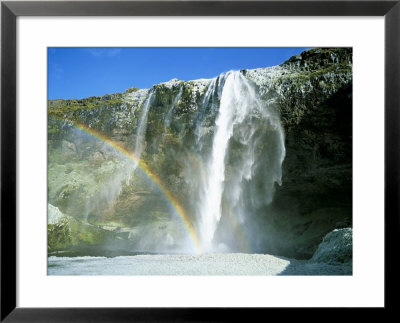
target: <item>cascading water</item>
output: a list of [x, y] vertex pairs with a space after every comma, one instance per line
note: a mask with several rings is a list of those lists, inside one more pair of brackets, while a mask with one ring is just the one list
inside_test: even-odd
[[[198, 225], [199, 235], [205, 250], [213, 250], [212, 244], [215, 233], [222, 214], [222, 200], [225, 199], [227, 203], [236, 213], [242, 222], [250, 205], [256, 207], [260, 200], [267, 204], [271, 202], [275, 183], [280, 183], [281, 177], [281, 165], [285, 156], [284, 137], [279, 118], [272, 108], [263, 104], [254, 85], [239, 72], [230, 72], [220, 77], [218, 91], [215, 91], [215, 81], [211, 81], [210, 88], [219, 99], [219, 110], [216, 119], [211, 151], [205, 163], [205, 169], [199, 194]], [[228, 159], [233, 165], [231, 172], [234, 176], [229, 179], [225, 178]], [[259, 178], [253, 183], [252, 178], [256, 174], [262, 177], [262, 187], [259, 191]], [[240, 149], [230, 149], [230, 145], [233, 140]], [[205, 101], [209, 101], [213, 94], [206, 92]], [[248, 196], [244, 193], [245, 189], [252, 192], [254, 196]], [[269, 147], [262, 148], [263, 144]], [[201, 129], [196, 132], [201, 134]], [[236, 151], [237, 156], [233, 156]], [[225, 185], [228, 180], [229, 185]]]
[[182, 96], [183, 91], [183, 87], [181, 86], [177, 95], [174, 99], [168, 110], [168, 111], [165, 117], [164, 126], [164, 133], [169, 125], [170, 127], [172, 114]]
[[[139, 160], [144, 148], [144, 136], [146, 131], [147, 125], [147, 119], [149, 110], [153, 96], [154, 93], [153, 90], [150, 90], [148, 96], [143, 105], [141, 116], [139, 122], [137, 126], [136, 138], [134, 154], [138, 161]], [[136, 169], [137, 165], [135, 165]]]
[[[123, 183], [129, 183], [132, 175], [138, 165], [137, 163], [133, 163], [125, 157], [121, 156], [120, 164], [117, 171], [103, 184], [103, 188], [92, 197], [86, 201], [86, 208], [84, 217], [87, 222], [88, 220], [88, 216], [93, 210], [98, 209], [105, 204], [110, 208], [118, 198], [121, 192]], [[142, 105], [141, 117], [137, 126], [135, 148], [134, 153], [138, 160], [139, 160], [144, 148], [144, 137], [146, 130], [147, 118], [152, 99], [154, 92], [150, 90], [147, 98]]]

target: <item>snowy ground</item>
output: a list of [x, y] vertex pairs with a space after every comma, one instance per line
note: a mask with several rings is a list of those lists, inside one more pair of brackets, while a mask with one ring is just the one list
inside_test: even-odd
[[223, 254], [181, 255], [145, 255], [116, 257], [112, 258], [100, 257], [48, 257], [48, 274], [51, 275], [352, 275], [352, 263], [333, 265], [318, 263], [313, 263], [269, 255], [257, 254], [228, 253]]

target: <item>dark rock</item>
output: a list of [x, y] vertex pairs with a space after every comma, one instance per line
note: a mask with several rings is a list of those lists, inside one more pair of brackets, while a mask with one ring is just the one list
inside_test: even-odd
[[352, 228], [344, 228], [342, 229], [336, 229], [326, 235], [311, 259], [308, 261], [311, 263], [326, 263], [331, 264], [344, 263], [352, 261]]

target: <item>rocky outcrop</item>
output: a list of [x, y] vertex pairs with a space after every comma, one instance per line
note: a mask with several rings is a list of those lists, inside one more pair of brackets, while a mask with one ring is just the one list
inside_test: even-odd
[[105, 242], [114, 240], [118, 237], [112, 231], [103, 229], [99, 227], [84, 222], [62, 213], [58, 208], [48, 203], [48, 251], [49, 255], [56, 254], [64, 255], [64, 251], [73, 249], [77, 250], [86, 248], [90, 246], [102, 247]]
[[180, 225], [175, 222], [169, 221], [149, 221], [149, 223], [132, 227], [123, 227], [117, 223], [108, 223], [108, 225], [95, 225], [62, 213], [58, 208], [48, 203], [48, 255], [71, 256], [107, 256], [130, 255], [136, 255], [138, 250], [145, 252], [162, 252], [175, 251], [177, 246], [181, 252], [187, 249], [185, 245], [177, 245], [176, 236], [179, 241], [184, 241], [185, 233]]
[[[186, 210], [189, 217], [193, 217], [193, 199], [188, 188], [188, 160], [195, 166], [196, 158], [192, 151], [185, 148], [195, 146], [200, 131], [205, 151], [211, 147], [218, 102], [204, 103], [211, 80], [182, 81], [174, 79], [169, 82], [158, 84], [149, 89], [128, 88], [127, 92], [78, 100], [49, 100], [48, 147], [49, 202], [80, 223], [88, 223], [104, 231], [121, 232], [117, 236], [128, 244], [130, 248], [140, 248], [137, 230], [153, 223], [157, 224], [146, 231], [173, 247], [178, 243], [156, 228], [166, 226], [176, 233], [180, 230], [176, 225], [178, 219], [171, 215], [171, 206], [160, 191], [139, 168], [132, 177], [132, 161], [110, 145], [107, 140], [128, 151], [134, 151], [138, 127], [145, 102], [151, 95], [151, 101], [141, 157], [151, 170], [168, 188]], [[335, 229], [350, 227], [352, 223], [352, 50], [324, 48], [308, 50], [275, 67], [240, 71], [244, 76], [255, 84], [264, 102], [275, 109], [279, 115], [284, 129], [286, 154], [282, 167], [282, 186], [277, 185], [272, 203], [260, 207], [257, 213], [248, 217], [244, 226], [251, 234], [249, 238], [250, 250], [303, 259], [311, 258], [325, 235]], [[235, 244], [236, 231], [229, 237], [220, 229], [215, 239]], [[231, 177], [233, 167], [227, 167], [227, 182]], [[230, 225], [231, 218], [221, 219], [222, 225]]]
[[336, 229], [326, 235], [311, 259], [310, 259], [309, 263], [318, 263], [337, 264], [351, 262], [352, 260], [352, 228], [344, 228], [342, 229]]

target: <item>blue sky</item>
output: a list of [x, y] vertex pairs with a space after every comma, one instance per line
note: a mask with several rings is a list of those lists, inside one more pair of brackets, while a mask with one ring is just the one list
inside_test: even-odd
[[189, 80], [214, 77], [229, 70], [248, 69], [278, 65], [290, 57], [301, 52], [307, 48], [48, 48], [48, 99], [77, 99], [92, 96], [101, 96], [108, 93], [123, 92], [129, 87], [148, 88], [155, 84], [167, 81], [173, 78], [184, 80]]

